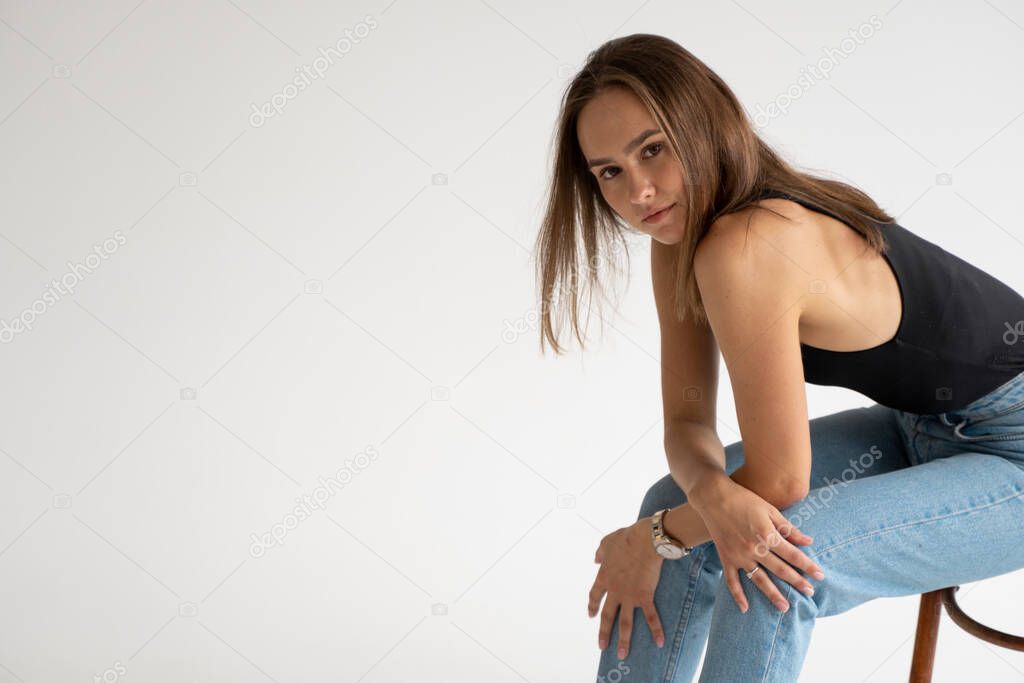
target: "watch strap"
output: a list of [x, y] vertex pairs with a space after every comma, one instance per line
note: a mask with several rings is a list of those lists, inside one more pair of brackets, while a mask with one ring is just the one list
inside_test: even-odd
[[687, 546], [682, 542], [670, 536], [667, 532], [664, 526], [664, 515], [672, 508], [666, 508], [656, 512], [652, 518], [652, 542], [655, 547], [663, 543], [667, 542], [682, 548], [686, 554], [692, 551], [692, 547]]

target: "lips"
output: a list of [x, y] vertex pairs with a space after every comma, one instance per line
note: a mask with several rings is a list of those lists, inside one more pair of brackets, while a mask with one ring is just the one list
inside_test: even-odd
[[674, 206], [674, 202], [670, 204], [655, 210], [644, 217], [643, 220], [646, 221], [651, 218], [656, 216], [662, 212]]

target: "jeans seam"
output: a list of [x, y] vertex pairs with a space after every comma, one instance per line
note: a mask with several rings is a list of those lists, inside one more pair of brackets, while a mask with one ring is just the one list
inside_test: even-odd
[[785, 615], [794, 608], [790, 599], [792, 594], [792, 586], [787, 586], [787, 590], [784, 598], [790, 605], [790, 609], [785, 612], [779, 611], [779, 613], [768, 656], [764, 671], [760, 683], [765, 683], [769, 680], [768, 676], [771, 670], [773, 659], [782, 625]]
[[[1024, 398], [1008, 407], [1002, 408], [997, 412], [987, 415], [979, 419], [971, 420], [970, 412], [965, 409], [958, 411], [949, 411], [955, 414], [965, 412], [969, 413], [965, 416], [961, 416], [964, 423], [976, 424], [980, 424], [993, 419], [1007, 416], [1024, 408]], [[943, 415], [949, 415], [949, 413], [943, 413]]]
[[689, 626], [698, 587], [702, 571], [707, 558], [707, 551], [699, 554], [691, 568], [686, 598], [675, 633], [676, 633], [668, 661], [662, 679], [663, 683], [672, 683], [680, 662], [680, 656], [686, 630]]
[[900, 530], [906, 527], [922, 525], [965, 514], [986, 509], [1014, 499], [1024, 497], [1024, 491], [1017, 491], [1013, 494], [981, 506], [955, 511], [941, 516], [904, 523], [851, 538], [816, 551], [813, 556], [817, 557], [826, 552], [857, 541]]
[[964, 443], [977, 444], [989, 441], [997, 442], [1024, 439], [1024, 431], [1001, 434], [977, 436], [965, 435], [960, 432], [954, 434]]

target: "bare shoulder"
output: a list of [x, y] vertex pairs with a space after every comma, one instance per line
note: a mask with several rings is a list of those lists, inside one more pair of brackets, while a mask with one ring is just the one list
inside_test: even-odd
[[757, 205], [717, 218], [695, 249], [693, 268], [703, 299], [706, 288], [742, 288], [752, 294], [770, 298], [777, 298], [790, 292], [805, 292], [817, 269], [814, 264], [821, 258], [821, 233], [815, 223], [815, 217], [803, 207], [789, 200], [772, 198], [760, 201]]

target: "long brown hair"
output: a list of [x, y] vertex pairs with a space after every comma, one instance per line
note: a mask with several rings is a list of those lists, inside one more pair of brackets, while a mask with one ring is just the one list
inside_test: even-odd
[[540, 296], [541, 353], [549, 342], [556, 354], [564, 352], [557, 339], [567, 314], [581, 349], [585, 347], [579, 317], [584, 291], [590, 303], [595, 289], [604, 296], [600, 273], [604, 264], [617, 271], [619, 253], [630, 257], [625, 233], [636, 233], [607, 204], [580, 148], [576, 133], [577, 119], [584, 105], [607, 87], [626, 87], [640, 99], [668, 139], [669, 146], [683, 173], [687, 194], [681, 201], [686, 228], [675, 261], [675, 313], [680, 320], [690, 313], [700, 322], [708, 321], [692, 270], [692, 258], [698, 243], [718, 217], [754, 205], [765, 192], [780, 192], [828, 211], [862, 234], [875, 252], [883, 252], [887, 245], [877, 223], [895, 222], [867, 194], [846, 183], [796, 170], [760, 139], [741, 104], [727, 85], [708, 66], [676, 42], [655, 34], [635, 34], [610, 40], [594, 50], [563, 93], [553, 144], [550, 184], [545, 215], [534, 248]]

